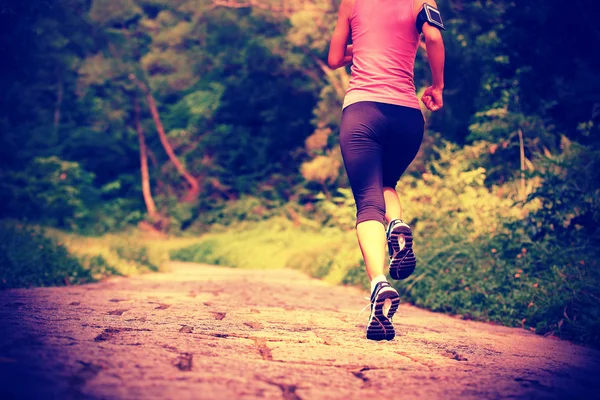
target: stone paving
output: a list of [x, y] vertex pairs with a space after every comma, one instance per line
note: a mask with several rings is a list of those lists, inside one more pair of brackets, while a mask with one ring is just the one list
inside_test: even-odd
[[0, 292], [0, 399], [379, 399], [442, 399], [523, 398], [527, 399], [600, 398], [600, 352], [564, 341], [541, 337], [524, 330], [468, 321], [402, 304], [394, 319], [398, 336], [391, 342], [372, 342], [363, 338], [368, 311], [356, 316], [367, 303], [365, 292], [349, 287], [333, 287], [291, 270], [240, 270], [196, 264], [172, 263], [172, 272], [127, 278], [115, 278], [96, 284], [68, 287], [9, 290]]

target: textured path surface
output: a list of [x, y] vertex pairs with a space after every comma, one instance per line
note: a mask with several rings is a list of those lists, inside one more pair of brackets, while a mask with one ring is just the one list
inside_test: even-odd
[[600, 398], [600, 352], [564, 342], [540, 337], [523, 330], [466, 321], [402, 305], [395, 319], [399, 335], [392, 342], [370, 342], [363, 338], [368, 312], [357, 318], [357, 312], [367, 304], [365, 293], [353, 288], [329, 286], [293, 271], [248, 271], [189, 264], [174, 264], [172, 273], [113, 279], [102, 283], [75, 287], [14, 290], [0, 292], [0, 399], [22, 398], [151, 399], [297, 399], [524, 398]]

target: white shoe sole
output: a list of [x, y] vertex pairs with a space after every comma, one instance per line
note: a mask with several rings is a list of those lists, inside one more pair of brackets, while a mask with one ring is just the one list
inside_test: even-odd
[[396, 280], [402, 280], [408, 278], [414, 271], [416, 267], [416, 258], [413, 251], [413, 237], [412, 232], [409, 226], [403, 223], [399, 223], [391, 230], [388, 246], [391, 246], [390, 268], [390, 276]]
[[398, 293], [392, 288], [388, 288], [380, 290], [374, 302], [366, 332], [367, 339], [379, 341], [380, 340], [392, 340], [395, 336], [395, 330], [392, 323], [392, 319], [398, 308], [400, 301]]

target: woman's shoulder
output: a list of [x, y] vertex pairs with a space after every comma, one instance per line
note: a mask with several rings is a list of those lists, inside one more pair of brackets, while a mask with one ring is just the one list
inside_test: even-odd
[[339, 12], [349, 18], [351, 17], [354, 10], [354, 8], [356, 0], [342, 0], [339, 8]]

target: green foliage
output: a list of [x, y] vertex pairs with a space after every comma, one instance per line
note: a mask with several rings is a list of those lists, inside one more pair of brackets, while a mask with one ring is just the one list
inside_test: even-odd
[[115, 275], [130, 275], [164, 270], [168, 261], [168, 248], [143, 240], [132, 235], [107, 235], [100, 237], [85, 237], [66, 233], [53, 229], [44, 229], [33, 227], [11, 220], [0, 220], [0, 288], [40, 286], [59, 286], [91, 282]]
[[168, 251], [163, 245], [146, 240], [133, 233], [109, 234], [94, 237], [71, 234], [49, 228], [46, 235], [63, 243], [69, 250], [91, 274], [94, 279], [101, 279], [113, 275], [122, 275], [127, 276], [141, 273], [161, 271], [165, 269], [169, 260]]
[[93, 175], [82, 169], [78, 163], [65, 161], [54, 156], [46, 158], [37, 157], [22, 171], [9, 172], [0, 183], [0, 197], [4, 206], [4, 213], [39, 220], [43, 220], [59, 226], [73, 227], [75, 221], [85, 210], [85, 201], [93, 192], [92, 184]]
[[238, 223], [241, 221], [253, 221], [258, 222], [269, 218], [280, 211], [276, 207], [281, 205], [271, 201], [251, 196], [245, 196], [240, 199], [235, 201], [231, 201], [218, 208], [199, 216], [197, 220], [200, 223], [213, 226], [220, 225], [227, 226]]
[[317, 200], [314, 210], [314, 218], [318, 218], [321, 223], [330, 226], [335, 226], [345, 230], [350, 230], [356, 225], [356, 205], [350, 188], [340, 188], [329, 198], [321, 193], [317, 194], [313, 199]]
[[43, 231], [25, 226], [14, 222], [0, 221], [0, 288], [39, 286], [57, 286], [88, 282], [93, 280], [91, 271], [83, 267], [78, 258], [72, 255], [64, 244], [45, 236]]
[[[229, 193], [246, 194], [256, 190], [259, 183], [267, 180], [275, 174], [295, 174], [300, 160], [293, 154], [303, 142], [312, 129], [310, 118], [316, 95], [298, 66], [285, 65], [282, 55], [271, 51], [272, 39], [284, 35], [286, 28], [284, 24], [254, 14], [249, 16], [224, 10], [213, 12], [205, 27], [215, 33], [206, 39], [204, 50], [207, 58], [202, 66], [208, 77], [225, 85], [212, 121], [212, 128], [203, 132], [198, 149], [204, 156], [201, 161], [196, 158], [195, 168], [207, 174], [212, 184], [204, 190], [220, 196]], [[220, 29], [226, 25], [229, 29]]]
[[308, 47], [320, 54], [324, 54], [328, 49], [330, 38], [334, 28], [337, 16], [332, 4], [327, 2], [321, 2], [301, 9], [293, 14], [290, 19], [290, 23], [292, 27], [286, 37], [290, 43], [300, 47]]
[[184, 129], [191, 133], [206, 126], [206, 122], [210, 120], [219, 107], [221, 98], [224, 91], [224, 87], [217, 83], [212, 83], [204, 90], [197, 90], [188, 94], [171, 107], [170, 111], [166, 116], [165, 121], [166, 125], [172, 129]]
[[94, 21], [102, 25], [108, 25], [117, 28], [123, 26], [141, 15], [142, 9], [136, 5], [134, 0], [127, 0], [116, 2], [109, 0], [96, 0], [92, 2], [92, 7], [90, 11], [90, 18]]
[[[600, 337], [597, 332], [599, 322], [600, 274], [595, 264], [599, 256], [598, 211], [598, 153], [589, 152], [574, 144], [565, 144], [568, 148], [561, 156], [541, 161], [538, 176], [543, 182], [532, 194], [527, 205], [529, 212], [519, 215], [513, 205], [485, 194], [481, 176], [478, 191], [459, 186], [459, 182], [451, 176], [460, 176], [467, 172], [458, 168], [458, 175], [447, 173], [457, 168], [443, 168], [443, 179], [434, 184], [433, 208], [427, 209], [427, 215], [418, 214], [415, 226], [416, 250], [419, 260], [419, 271], [407, 281], [407, 285], [396, 285], [413, 303], [438, 311], [449, 312], [480, 320], [493, 321], [508, 325], [528, 327], [541, 334], [550, 334], [595, 345], [600, 345]], [[445, 187], [459, 188], [454, 196], [446, 195]], [[462, 150], [451, 157], [460, 164]], [[437, 195], [445, 204], [436, 202]], [[411, 204], [417, 204], [416, 199], [412, 198]], [[427, 179], [425, 185], [433, 180]]]
[[317, 232], [314, 233], [316, 237], [321, 237], [322, 242], [321, 246], [314, 246], [311, 250], [300, 253], [290, 258], [286, 267], [300, 270], [311, 276], [322, 279], [333, 284], [346, 284], [357, 285], [367, 288], [369, 285], [368, 277], [366, 276], [364, 264], [357, 243], [355, 234], [347, 232], [343, 233], [336, 232], [330, 239], [325, 239], [332, 234], [325, 231]]
[[558, 246], [550, 241], [533, 240], [523, 232], [522, 221], [506, 222], [501, 231], [488, 238], [471, 239], [462, 231], [451, 231], [448, 235], [431, 238], [421, 237], [415, 248], [418, 256], [418, 268], [416, 274], [405, 283], [396, 285], [400, 292], [413, 303], [433, 310], [461, 315], [465, 318], [496, 322], [506, 325], [530, 328], [540, 334], [551, 334], [596, 346], [600, 345], [598, 332], [599, 316], [597, 302], [600, 295], [600, 274], [595, 264], [598, 254], [596, 250], [566, 240]]
[[590, 146], [583, 146], [562, 137], [562, 154], [555, 156], [550, 155], [541, 159], [542, 168], [536, 174], [543, 182], [537, 190], [530, 195], [530, 201], [538, 201], [540, 205], [539, 209], [532, 215], [526, 229], [527, 234], [535, 240], [552, 241], [558, 247], [564, 243], [564, 238], [569, 237], [574, 247], [578, 247], [575, 243], [583, 245], [587, 248], [595, 248], [600, 242], [600, 150]]
[[281, 217], [277, 217], [256, 223], [238, 223], [222, 232], [206, 234], [201, 238], [199, 243], [191, 245], [187, 248], [178, 249], [171, 252], [171, 258], [175, 260], [202, 262], [241, 268], [253, 268], [264, 269], [283, 268], [294, 257], [316, 246], [320, 246], [339, 238], [339, 232], [331, 232], [325, 243], [322, 237], [316, 236], [309, 230], [295, 229], [293, 222]]
[[111, 232], [118, 232], [126, 230], [137, 224], [145, 219], [145, 215], [139, 210], [140, 206], [140, 200], [117, 197], [112, 199], [99, 199], [88, 207], [85, 211], [80, 214], [73, 231], [86, 235], [98, 235]]
[[529, 327], [541, 334], [550, 334], [597, 345], [598, 308], [593, 305], [600, 295], [600, 276], [593, 264], [598, 256], [598, 189], [597, 168], [592, 168], [600, 159], [597, 154], [591, 153], [573, 144], [561, 156], [539, 162], [538, 173], [530, 179], [540, 179], [542, 183], [532, 194], [527, 204], [516, 204], [508, 197], [499, 196], [507, 187], [488, 189], [485, 185], [485, 171], [476, 164], [489, 146], [485, 142], [460, 149], [449, 145], [438, 149], [437, 160], [430, 163], [422, 179], [406, 178], [400, 189], [401, 198], [408, 199], [406, 212], [412, 220], [415, 234], [415, 247], [419, 266], [415, 275], [396, 287], [413, 303], [433, 310], [463, 315], [468, 318], [497, 322], [508, 325]]
[[488, 235], [498, 229], [504, 218], [518, 218], [526, 212], [522, 207], [513, 207], [515, 200], [510, 196], [513, 192], [510, 187], [486, 186], [486, 171], [478, 162], [487, 151], [490, 143], [482, 142], [462, 148], [445, 141], [439, 147], [434, 145], [434, 159], [427, 164], [426, 171], [419, 176], [408, 175], [401, 180], [398, 189], [407, 221], [428, 238], [463, 232], [467, 237], [474, 238]]
[[[213, 249], [216, 243], [215, 240], [207, 239], [202, 239], [201, 243], [198, 243], [184, 247], [180, 249], [172, 250], [170, 253], [170, 257], [174, 260], [178, 261], [202, 263], [209, 263], [215, 265], [223, 265], [220, 257], [214, 256]], [[225, 262], [225, 266], [229, 266], [226, 259]]]
[[136, 246], [129, 243], [115, 243], [111, 245], [110, 249], [116, 253], [119, 258], [132, 262], [138, 265], [140, 270], [146, 270], [156, 272], [160, 270], [163, 262], [165, 262], [160, 257], [156, 257], [156, 253], [143, 246]]

